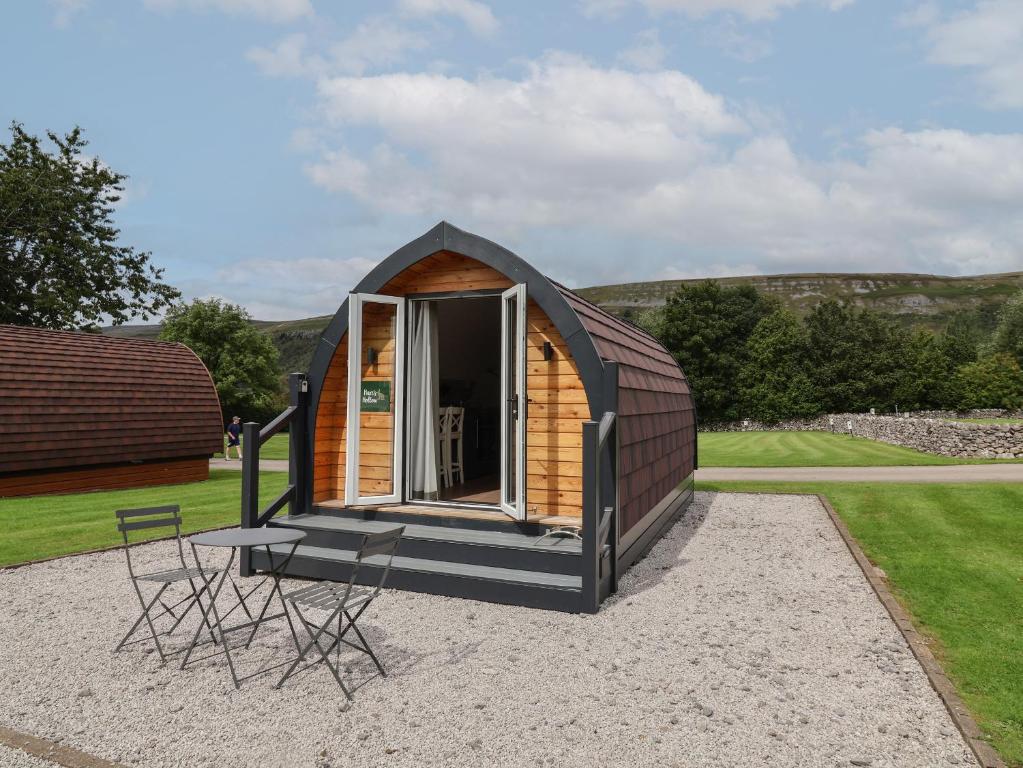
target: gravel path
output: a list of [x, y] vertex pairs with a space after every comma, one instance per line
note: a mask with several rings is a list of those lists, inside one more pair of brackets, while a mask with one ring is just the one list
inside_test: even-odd
[[0, 745], [0, 768], [55, 768], [55, 764], [30, 755], [18, 749]]
[[917, 466], [851, 467], [780, 467], [734, 468], [713, 467], [697, 469], [696, 480], [706, 482], [747, 481], [840, 482], [884, 482], [907, 483], [994, 482], [1017, 483], [1023, 482], [1023, 463], [998, 463], [991, 464]]
[[[136, 609], [120, 553], [89, 554], [0, 573], [0, 723], [127, 764], [154, 766], [430, 766], [434, 765], [567, 766], [864, 766], [902, 768], [975, 765], [971, 754], [888, 615], [884, 611], [815, 497], [700, 493], [689, 513], [622, 582], [620, 592], [595, 616], [570, 615], [389, 591], [376, 604], [364, 626], [391, 674], [387, 679], [372, 677], [370, 664], [355, 659], [349, 679], [365, 682], [348, 710], [327, 671], [316, 666], [274, 691], [275, 677], [257, 677], [236, 693], [222, 659], [208, 659], [182, 672], [139, 649], [111, 656], [110, 649]], [[241, 658], [246, 671], [287, 658], [290, 638], [283, 624], [263, 634]], [[167, 562], [173, 544], [157, 543], [138, 550], [145, 558]], [[79, 600], [65, 607], [67, 589], [74, 589]]]

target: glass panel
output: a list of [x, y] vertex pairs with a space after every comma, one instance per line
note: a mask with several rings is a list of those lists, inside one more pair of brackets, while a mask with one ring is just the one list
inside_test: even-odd
[[506, 465], [505, 470], [506, 484], [504, 490], [505, 502], [514, 506], [517, 502], [517, 489], [518, 485], [516, 471], [517, 441], [518, 395], [519, 390], [517, 357], [518, 315], [516, 311], [516, 298], [506, 298], [506, 317], [507, 321], [505, 331], [507, 335], [505, 346], [506, 353], [505, 368], [507, 377], [506, 398], [505, 407], [507, 411], [506, 423], [507, 427], [504, 437], [506, 444], [504, 455]]
[[395, 455], [395, 397], [397, 392], [396, 369], [397, 305], [365, 301], [362, 305], [362, 329], [360, 369], [359, 414], [360, 421], [359, 440], [358, 497], [386, 496], [394, 493], [393, 479]]

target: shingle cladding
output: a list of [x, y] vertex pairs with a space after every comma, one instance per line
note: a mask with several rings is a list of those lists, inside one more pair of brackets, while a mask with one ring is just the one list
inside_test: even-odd
[[694, 471], [696, 460], [696, 417], [694, 399], [684, 373], [669, 352], [649, 334], [595, 306], [562, 286], [557, 285], [591, 337], [601, 358], [619, 363], [619, 400], [618, 404], [620, 530], [623, 534], [635, 525]]
[[218, 396], [208, 371], [192, 350], [181, 344], [0, 325], [0, 473], [210, 455], [222, 449], [222, 422]]

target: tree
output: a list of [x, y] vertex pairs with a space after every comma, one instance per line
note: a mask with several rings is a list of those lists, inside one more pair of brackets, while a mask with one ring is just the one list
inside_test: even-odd
[[821, 405], [808, 370], [810, 351], [809, 335], [800, 319], [789, 310], [781, 309], [761, 319], [755, 327], [747, 342], [747, 361], [742, 367], [739, 379], [742, 415], [769, 423], [795, 418], [810, 417], [821, 414]]
[[694, 391], [701, 421], [737, 419], [739, 395], [738, 377], [747, 359], [747, 340], [758, 322], [778, 307], [777, 300], [760, 294], [752, 285], [723, 287], [714, 280], [691, 284], [682, 284], [676, 292], [668, 296], [666, 304], [659, 317], [659, 338], [686, 372]]
[[1023, 364], [1023, 290], [1008, 299], [999, 312], [998, 321], [992, 337], [989, 351], [995, 353], [1005, 353], [1011, 355], [1019, 363]]
[[197, 354], [209, 370], [216, 385], [225, 421], [236, 415], [242, 416], [243, 420], [268, 421], [283, 408], [281, 380], [278, 351], [268, 336], [260, 332], [251, 324], [249, 316], [241, 307], [213, 299], [196, 299], [189, 304], [175, 305], [167, 313], [161, 333], [161, 339], [184, 343]]
[[163, 272], [150, 264], [151, 254], [118, 243], [120, 233], [110, 218], [126, 177], [83, 153], [87, 144], [78, 127], [63, 137], [47, 132], [56, 153], [46, 152], [38, 138], [25, 132], [19, 123], [11, 123], [11, 144], [0, 144], [0, 323], [59, 329], [90, 327], [107, 318], [117, 325], [139, 315], [145, 320], [180, 296], [177, 290], [161, 281]]
[[961, 366], [955, 375], [954, 382], [959, 398], [959, 409], [988, 408], [1020, 409], [1023, 405], [1023, 373], [1018, 362], [1012, 355], [1002, 352], [981, 359], [976, 362]]
[[906, 374], [903, 367], [911, 337], [906, 330], [876, 312], [828, 300], [817, 305], [807, 316], [805, 320], [810, 338], [811, 356], [811, 370], [825, 410], [833, 412], [850, 411], [865, 411], [873, 407], [883, 410], [893, 410], [897, 403], [896, 393]]

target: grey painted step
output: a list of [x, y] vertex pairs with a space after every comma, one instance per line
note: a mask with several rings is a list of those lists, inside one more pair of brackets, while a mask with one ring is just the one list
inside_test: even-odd
[[[408, 538], [510, 548], [541, 549], [545, 552], [577, 555], [581, 554], [581, 540], [560, 536], [541, 537], [512, 532], [452, 528], [429, 525], [406, 524], [403, 537]], [[390, 522], [309, 514], [273, 518], [275, 524], [361, 534], [377, 532], [393, 528], [396, 523]]]
[[[413, 571], [440, 576], [474, 579], [512, 585], [535, 586], [560, 590], [581, 591], [582, 581], [581, 576], [548, 573], [409, 557], [394, 556], [391, 570]], [[295, 552], [295, 558], [312, 558], [350, 565], [355, 562], [356, 553], [352, 551], [304, 545], [299, 545]], [[386, 559], [382, 554], [363, 560], [368, 565], [382, 566]], [[272, 545], [271, 551], [285, 555], [290, 551], [290, 545]]]

